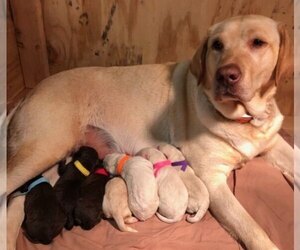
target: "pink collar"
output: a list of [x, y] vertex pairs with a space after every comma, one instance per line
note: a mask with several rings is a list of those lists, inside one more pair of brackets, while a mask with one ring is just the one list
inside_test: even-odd
[[167, 166], [171, 166], [171, 161], [169, 160], [164, 160], [166, 161], [161, 161], [154, 164], [153, 163], [154, 174], [156, 178], [157, 176], [157, 175], [160, 169]]
[[107, 173], [106, 169], [102, 168], [100, 168], [96, 170], [95, 173], [96, 174], [107, 176], [108, 176], [108, 171]]

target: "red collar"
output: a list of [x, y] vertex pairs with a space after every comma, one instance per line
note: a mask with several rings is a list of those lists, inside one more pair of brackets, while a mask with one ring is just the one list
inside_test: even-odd
[[253, 118], [252, 116], [246, 115], [244, 116], [234, 120], [236, 122], [243, 124], [250, 122]]
[[230, 119], [224, 116], [220, 111], [216, 109], [205, 92], [203, 92], [205, 96], [207, 99], [207, 100], [215, 111], [221, 116], [226, 119], [232, 121], [234, 121], [241, 124], [249, 123], [253, 118], [252, 116], [248, 114], [244, 114], [242, 117], [235, 119]]
[[108, 176], [108, 171], [107, 173], [106, 169], [102, 168], [100, 168], [96, 170], [95, 173], [96, 174], [107, 176]]

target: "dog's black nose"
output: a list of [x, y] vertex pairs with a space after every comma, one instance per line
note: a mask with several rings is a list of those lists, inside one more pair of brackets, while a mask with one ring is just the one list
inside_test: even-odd
[[218, 69], [216, 75], [216, 79], [218, 82], [219, 83], [227, 85], [233, 85], [238, 83], [241, 77], [241, 72], [238, 66], [234, 64], [230, 64], [223, 66]]

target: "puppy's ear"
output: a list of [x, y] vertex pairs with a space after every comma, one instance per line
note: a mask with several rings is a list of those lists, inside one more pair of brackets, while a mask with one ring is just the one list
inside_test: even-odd
[[192, 73], [197, 79], [198, 84], [199, 84], [204, 80], [204, 76], [206, 68], [205, 62], [206, 60], [207, 48], [208, 38], [206, 37], [202, 42], [201, 46], [199, 48], [196, 52], [192, 59], [190, 66], [190, 69]]
[[275, 70], [275, 84], [277, 85], [286, 77], [292, 74], [293, 72], [293, 59], [292, 46], [288, 32], [284, 24], [280, 23], [278, 25], [278, 30], [280, 37], [280, 44], [278, 57], [277, 64]]
[[149, 160], [149, 158], [150, 158], [148, 153], [146, 153], [142, 156], [147, 160]]

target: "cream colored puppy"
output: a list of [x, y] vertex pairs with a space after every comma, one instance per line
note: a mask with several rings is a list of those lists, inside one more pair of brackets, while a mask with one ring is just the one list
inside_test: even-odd
[[128, 205], [128, 194], [126, 185], [123, 179], [119, 177], [115, 177], [108, 182], [105, 187], [105, 193], [103, 201], [103, 206], [102, 204], [104, 214], [106, 218], [113, 218], [116, 222], [120, 230], [124, 232], [137, 232], [136, 230], [126, 225], [125, 223], [133, 223], [139, 221], [134, 217], [133, 217]]
[[159, 205], [157, 215], [159, 219], [163, 221], [168, 223], [172, 223], [180, 221], [183, 217], [185, 213], [187, 207], [188, 201], [188, 193], [186, 188], [179, 176], [177, 170], [172, 167], [170, 161], [168, 161], [165, 155], [157, 149], [149, 147], [150, 148], [145, 148], [138, 152], [137, 154], [152, 162], [158, 186]]
[[[182, 165], [182, 168], [178, 172], [181, 179], [184, 183], [187, 189], [188, 193], [188, 199], [187, 212], [194, 215], [187, 215], [187, 221], [192, 223], [200, 221], [208, 209], [209, 205], [209, 194], [207, 189], [205, 185], [200, 178], [197, 177], [191, 167], [187, 165]], [[182, 162], [186, 164], [185, 158], [181, 152], [175, 147], [169, 144], [159, 144], [158, 149], [173, 163], [178, 163]]]
[[112, 153], [114, 154], [108, 154], [104, 159], [104, 166], [108, 172], [114, 175], [121, 175], [125, 181], [127, 186], [128, 192], [128, 199], [129, 207], [135, 217], [142, 221], [146, 220], [154, 215], [158, 207], [159, 201], [157, 191], [157, 184], [155, 178], [153, 174], [152, 165], [149, 161], [143, 158], [138, 156], [134, 157], [130, 157], [124, 154]]

